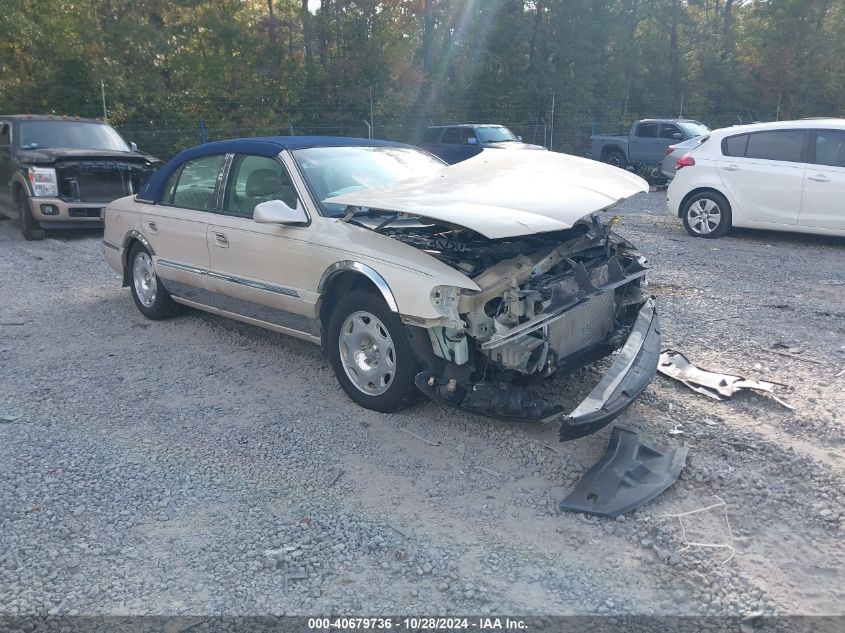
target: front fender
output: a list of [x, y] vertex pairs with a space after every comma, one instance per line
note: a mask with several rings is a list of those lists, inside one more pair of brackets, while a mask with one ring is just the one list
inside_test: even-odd
[[330, 266], [324, 272], [318, 284], [317, 291], [319, 295], [323, 294], [333, 278], [346, 271], [352, 271], [362, 275], [371, 281], [376, 287], [392, 312], [399, 313], [398, 305], [391, 289], [384, 277], [370, 266], [357, 261], [345, 260], [334, 263]]
[[33, 193], [25, 171], [20, 169], [14, 173], [10, 184], [12, 193], [15, 189], [16, 184], [31, 197]]

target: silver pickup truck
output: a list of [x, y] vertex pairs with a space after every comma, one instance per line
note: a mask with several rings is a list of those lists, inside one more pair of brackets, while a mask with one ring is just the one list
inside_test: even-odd
[[706, 134], [710, 131], [705, 125], [695, 120], [683, 119], [643, 119], [634, 123], [628, 133], [618, 134], [602, 134], [592, 135], [589, 157], [625, 169], [630, 168], [650, 180], [661, 178], [660, 165], [669, 146]]

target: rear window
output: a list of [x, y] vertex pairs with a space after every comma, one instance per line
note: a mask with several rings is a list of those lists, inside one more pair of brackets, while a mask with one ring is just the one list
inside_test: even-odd
[[804, 130], [780, 130], [776, 131], [757, 132], [729, 137], [723, 140], [722, 146], [723, 154], [729, 156], [788, 162], [802, 162], [804, 143], [806, 134]]

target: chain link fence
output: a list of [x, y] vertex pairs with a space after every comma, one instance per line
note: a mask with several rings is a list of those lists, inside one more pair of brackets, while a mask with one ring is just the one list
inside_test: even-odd
[[128, 141], [134, 142], [144, 151], [167, 160], [182, 149], [206, 142], [229, 138], [280, 135], [330, 135], [379, 138], [416, 144], [428, 126], [462, 122], [493, 123], [505, 125], [527, 142], [578, 155], [587, 155], [591, 134], [627, 132], [634, 121], [641, 118], [675, 118], [679, 115], [700, 121], [711, 128], [803, 116], [836, 115], [823, 112], [786, 112], [778, 103], [756, 103], [751, 110], [746, 104], [721, 102], [711, 107], [698, 106], [687, 95], [688, 107], [683, 102], [639, 104], [637, 111], [624, 111], [624, 100], [597, 101], [587, 110], [574, 110], [572, 104], [558, 94], [554, 111], [550, 105], [555, 101], [551, 93], [504, 96], [496, 103], [476, 107], [468, 106], [448, 112], [438, 104], [423, 113], [407, 114], [393, 112], [376, 98], [370, 110], [367, 88], [351, 95], [361, 107], [317, 105], [310, 107], [280, 109], [278, 95], [223, 95], [212, 97], [189, 94], [158, 95], [156, 104], [139, 95], [113, 93], [98, 84], [94, 86], [73, 86], [35, 95], [0, 95], [0, 111], [11, 113], [47, 113], [103, 118], [105, 109], [109, 120]]

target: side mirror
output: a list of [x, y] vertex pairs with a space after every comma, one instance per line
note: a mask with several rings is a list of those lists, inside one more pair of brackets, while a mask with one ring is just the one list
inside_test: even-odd
[[467, 143], [471, 145], [473, 145], [477, 144], [478, 140], [474, 137], [468, 137], [467, 139]]
[[134, 142], [130, 142], [130, 147], [131, 151], [136, 152], [138, 151], [138, 147], [136, 143]]
[[294, 225], [305, 225], [308, 221], [308, 217], [298, 201], [295, 209], [290, 207], [284, 202], [280, 200], [272, 200], [260, 203], [254, 208], [253, 219], [256, 223], [269, 224]]
[[671, 136], [672, 139], [681, 140], [684, 138], [682, 133], [678, 132], [674, 132]]
[[523, 137], [519, 135], [517, 136], [517, 140], [521, 142], [522, 140], [523, 142]]

